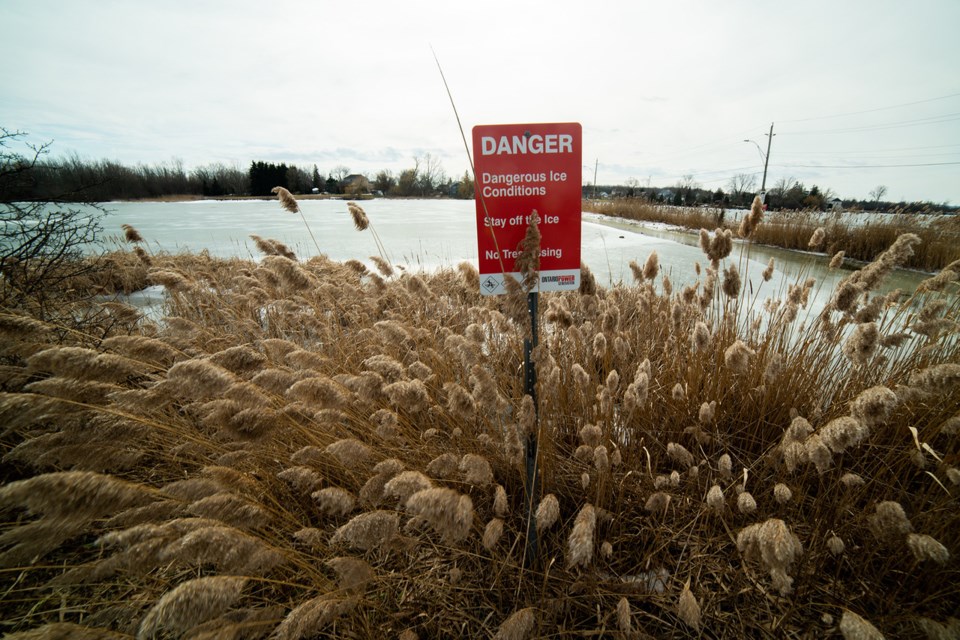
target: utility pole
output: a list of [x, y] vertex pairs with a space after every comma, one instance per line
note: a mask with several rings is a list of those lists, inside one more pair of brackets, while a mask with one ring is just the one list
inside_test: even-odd
[[595, 168], [593, 186], [593, 199], [596, 199], [597, 179], [598, 157], [595, 161]]
[[768, 134], [768, 142], [767, 151], [765, 157], [764, 171], [762, 180], [761, 191], [765, 195], [765, 185], [772, 141], [772, 138], [774, 135], [773, 131], [774, 123], [771, 123], [770, 130]]
[[757, 148], [764, 160], [764, 168], [761, 188], [760, 193], [761, 202], [765, 203], [766, 190], [765, 187], [769, 161], [769, 157], [772, 143], [774, 123], [771, 123], [769, 133], [767, 134], [768, 138], [767, 152], [764, 154], [758, 143], [750, 139], [745, 139], [742, 141], [753, 143]]

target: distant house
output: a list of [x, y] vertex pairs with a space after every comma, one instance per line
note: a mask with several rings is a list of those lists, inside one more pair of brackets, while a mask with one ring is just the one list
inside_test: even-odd
[[824, 206], [826, 210], [831, 211], [837, 211], [842, 210], [843, 206], [842, 201], [838, 198], [833, 198], [824, 202]]
[[351, 174], [342, 179], [339, 184], [342, 193], [350, 193], [357, 194], [370, 192], [371, 188], [369, 180], [364, 176], [360, 174]]
[[675, 194], [672, 189], [660, 189], [657, 193], [657, 197], [659, 200], [667, 202], [673, 199]]

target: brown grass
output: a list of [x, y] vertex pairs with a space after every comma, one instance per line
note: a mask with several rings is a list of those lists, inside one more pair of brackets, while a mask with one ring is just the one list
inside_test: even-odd
[[[192, 637], [570, 637], [644, 633], [654, 637], [821, 637], [871, 628], [898, 639], [956, 627], [960, 542], [960, 360], [956, 274], [899, 299], [870, 297], [890, 266], [907, 260], [911, 240], [844, 282], [820, 317], [805, 317], [802, 281], [778, 305], [752, 306], [745, 263], [730, 264], [724, 234], [705, 241], [713, 262], [692, 292], [666, 292], [652, 264], [637, 286], [591, 287], [577, 294], [543, 294], [537, 420], [519, 372], [526, 325], [508, 318], [504, 299], [481, 297], [471, 267], [413, 275], [380, 268], [383, 277], [320, 257], [303, 262], [277, 254], [259, 263], [197, 255], [151, 255], [154, 270], [174, 274], [161, 321], [89, 302], [90, 291], [119, 290], [147, 275], [134, 251], [109, 255], [110, 271], [72, 283], [42, 322], [25, 309], [0, 309], [0, 453], [0, 604], [10, 637], [173, 635]], [[529, 432], [539, 434], [541, 501], [534, 517], [525, 512], [523, 445]], [[524, 565], [528, 516], [540, 527], [536, 562]], [[762, 236], [767, 219], [750, 231]]]
[[[960, 258], [960, 226], [955, 216], [944, 216], [932, 222], [905, 214], [891, 215], [865, 225], [854, 225], [845, 220], [843, 213], [827, 214], [807, 211], [770, 211], [763, 214], [763, 223], [756, 226], [749, 225], [749, 237], [757, 243], [804, 251], [815, 250], [831, 256], [843, 250], [846, 257], [863, 262], [871, 262], [901, 235], [915, 233], [921, 240], [920, 248], [903, 266], [928, 272], [939, 271]], [[583, 210], [633, 220], [665, 223], [696, 231], [721, 226], [735, 231], [739, 225], [719, 208], [689, 208], [651, 204], [642, 200], [583, 201]], [[744, 219], [752, 217], [744, 213]]]

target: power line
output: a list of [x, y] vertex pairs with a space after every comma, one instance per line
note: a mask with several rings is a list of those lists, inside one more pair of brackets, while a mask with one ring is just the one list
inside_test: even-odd
[[873, 165], [806, 165], [802, 164], [780, 165], [775, 165], [779, 168], [827, 168], [838, 169], [861, 168], [895, 168], [918, 167], [943, 166], [960, 165], [960, 162], [940, 162], [936, 163], [899, 164]]
[[860, 132], [936, 124], [954, 121], [960, 119], [960, 112], [946, 114], [918, 119], [858, 127], [852, 127], [837, 129], [794, 131], [780, 132], [786, 135], [803, 135], [818, 134], [841, 133]]
[[960, 92], [917, 101], [893, 105], [858, 111], [799, 119], [789, 120], [781, 120], [781, 122], [787, 123], [806, 122], [810, 121], [835, 118], [853, 115], [858, 115], [894, 109], [942, 100], [960, 96]]

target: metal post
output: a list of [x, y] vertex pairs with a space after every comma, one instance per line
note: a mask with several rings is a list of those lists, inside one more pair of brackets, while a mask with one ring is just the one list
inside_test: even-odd
[[538, 506], [539, 483], [538, 464], [538, 448], [537, 431], [539, 424], [539, 415], [536, 388], [536, 370], [532, 355], [538, 344], [538, 292], [529, 292], [527, 300], [531, 323], [531, 339], [524, 339], [524, 357], [525, 391], [533, 400], [535, 416], [535, 428], [527, 437], [525, 445], [525, 464], [526, 470], [525, 487], [527, 499], [526, 518], [527, 522], [524, 566], [531, 567], [536, 563], [538, 545], [535, 514]]

